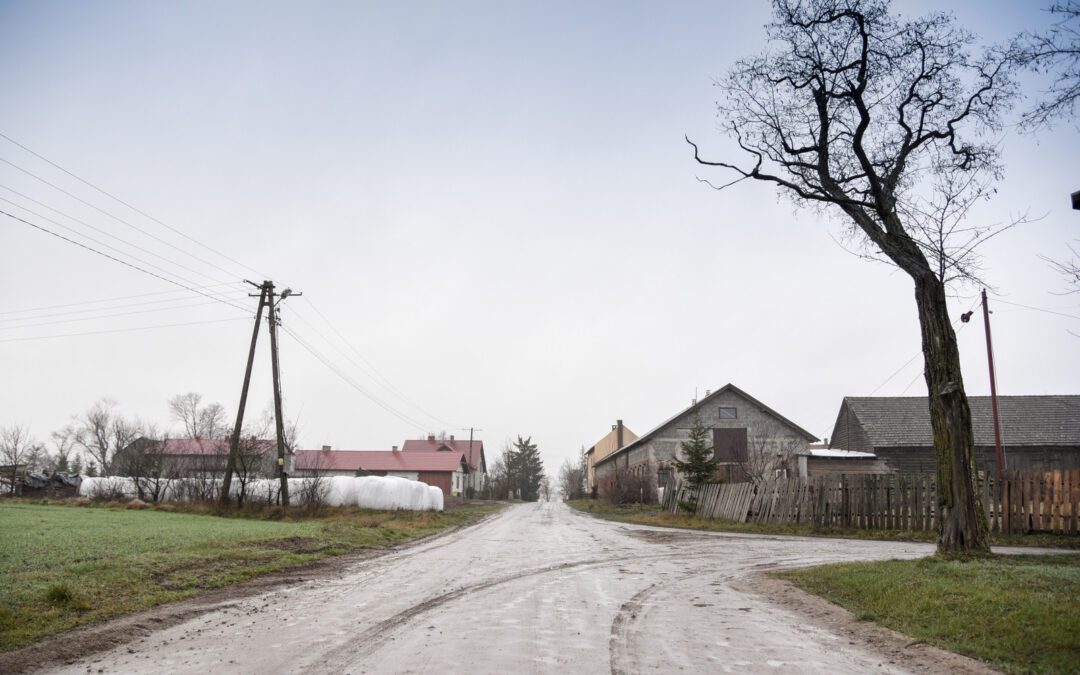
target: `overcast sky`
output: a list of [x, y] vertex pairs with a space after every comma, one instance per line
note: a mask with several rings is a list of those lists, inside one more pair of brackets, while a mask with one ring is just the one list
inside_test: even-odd
[[[492, 460], [507, 437], [532, 436], [550, 470], [605, 435], [617, 418], [641, 435], [708, 391], [732, 382], [819, 437], [829, 435], [843, 395], [925, 395], [912, 282], [899, 271], [860, 260], [837, 244], [845, 225], [793, 207], [765, 185], [744, 184], [717, 193], [696, 180], [712, 175], [694, 164], [684, 133], [715, 157], [733, 149], [716, 127], [714, 82], [736, 58], [760, 51], [769, 10], [765, 2], [456, 2], [452, 3], [64, 2], [0, 2], [0, 132], [63, 170], [0, 137], [0, 209], [175, 282], [169, 283], [2, 215], [0, 224], [0, 424], [25, 423], [40, 440], [106, 395], [125, 413], [170, 429], [166, 399], [192, 390], [236, 413], [255, 304], [240, 279], [269, 280], [304, 293], [282, 303], [281, 356], [286, 415], [299, 421], [301, 448], [386, 449], [432, 430], [464, 436], [475, 426]], [[992, 224], [1025, 212], [1041, 219], [1003, 234], [983, 247], [1001, 394], [1080, 393], [1080, 301], [1039, 255], [1065, 257], [1080, 228], [1068, 194], [1080, 188], [1080, 135], [1073, 123], [1036, 137], [1008, 133], [1001, 144], [1007, 174], [996, 197], [971, 215]], [[989, 41], [1048, 24], [1038, 2], [945, 2], [963, 24]], [[989, 394], [982, 321], [964, 325], [958, 333], [968, 394]], [[249, 416], [271, 404], [268, 338], [261, 334]], [[976, 305], [978, 288], [962, 288], [950, 307], [954, 317]], [[921, 14], [943, 3], [897, 2], [903, 14]], [[139, 213], [74, 178], [78, 176], [137, 209]], [[201, 287], [220, 302], [177, 286]]]

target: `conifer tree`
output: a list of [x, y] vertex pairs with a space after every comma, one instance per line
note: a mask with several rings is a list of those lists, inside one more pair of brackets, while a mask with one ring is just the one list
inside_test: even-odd
[[698, 409], [695, 409], [688, 440], [681, 443], [681, 453], [685, 459], [674, 458], [673, 462], [678, 471], [683, 475], [695, 494], [706, 483], [713, 479], [718, 465], [718, 461], [708, 440], [709, 430], [702, 422]]

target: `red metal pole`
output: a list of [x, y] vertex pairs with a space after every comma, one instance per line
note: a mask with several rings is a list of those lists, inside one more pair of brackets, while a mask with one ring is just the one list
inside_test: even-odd
[[998, 411], [996, 391], [996, 383], [991, 342], [991, 336], [986, 291], [982, 289], [982, 302], [987, 348], [991, 396], [996, 448], [997, 466], [999, 480], [1003, 478], [1004, 474], [1005, 459], [1001, 441], [1000, 426]]

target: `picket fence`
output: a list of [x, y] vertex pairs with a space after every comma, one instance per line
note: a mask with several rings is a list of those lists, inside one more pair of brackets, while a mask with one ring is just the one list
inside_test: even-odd
[[[936, 482], [934, 474], [833, 474], [806, 479], [776, 479], [759, 484], [747, 483], [710, 484], [701, 489], [696, 502], [695, 514], [701, 517], [746, 522], [773, 523], [806, 523], [821, 527], [893, 530], [936, 530], [937, 503]], [[1008, 472], [1001, 482], [992, 474], [980, 475], [978, 491], [992, 531], [1018, 533], [1045, 531], [1067, 534], [1080, 534], [1080, 470], [1061, 470], [1045, 473]], [[689, 502], [692, 493], [682, 482], [672, 480], [665, 486], [663, 507], [676, 514]]]

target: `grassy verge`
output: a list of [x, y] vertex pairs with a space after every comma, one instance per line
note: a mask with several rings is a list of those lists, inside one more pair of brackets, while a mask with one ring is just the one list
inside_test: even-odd
[[[111, 508], [83, 508], [4, 501], [0, 507], [0, 652], [16, 649], [53, 634], [193, 595], [201, 590], [231, 584], [307, 562], [437, 532], [500, 508], [496, 505], [466, 506], [442, 512], [388, 512], [353, 509], [325, 509], [296, 522], [283, 511], [251, 511], [227, 518], [163, 510]], [[260, 516], [278, 518], [272, 521], [256, 519]]]
[[[632, 505], [614, 506], [605, 501], [584, 499], [567, 501], [568, 505], [578, 510], [612, 520], [664, 527], [757, 534], [832, 537], [877, 540], [936, 542], [936, 533], [929, 531], [873, 530], [816, 527], [806, 524], [746, 523], [702, 518], [662, 511], [658, 505]], [[1080, 550], [1080, 536], [1043, 533], [1035, 533], [1027, 535], [991, 534], [993, 546], [1040, 547]]]
[[1080, 556], [1070, 554], [1045, 556], [999, 556], [962, 562], [933, 557], [918, 560], [838, 564], [780, 573], [776, 575], [844, 607], [861, 620], [871, 620], [918, 640], [976, 658], [1011, 673], [1060, 673], [1080, 671]]

